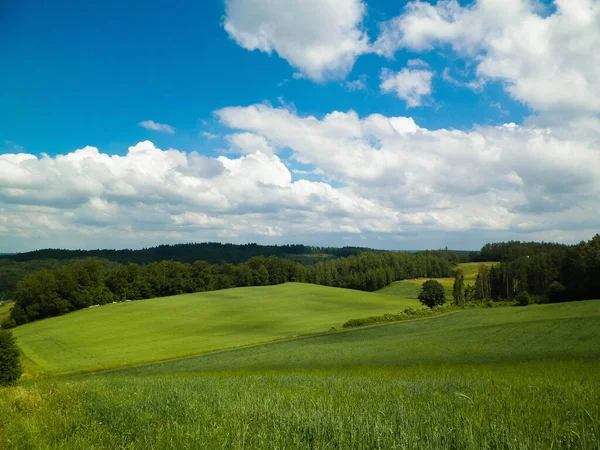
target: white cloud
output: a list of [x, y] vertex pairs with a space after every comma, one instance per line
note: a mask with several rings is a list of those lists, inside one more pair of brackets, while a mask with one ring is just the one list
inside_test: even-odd
[[[289, 241], [332, 243], [337, 236], [369, 237], [408, 242], [418, 238], [423, 245], [430, 245], [431, 236], [463, 236], [464, 242], [482, 243], [491, 238], [550, 239], [560, 236], [573, 240], [587, 238], [600, 227], [600, 119], [592, 118], [565, 121], [550, 128], [528, 125], [480, 126], [468, 131], [421, 128], [411, 117], [388, 117], [377, 114], [361, 117], [354, 112], [335, 111], [323, 117], [301, 116], [294, 111], [262, 104], [221, 109], [215, 113], [221, 124], [232, 129], [227, 139], [241, 156], [229, 155], [216, 158], [172, 149], [162, 150], [147, 140], [130, 147], [124, 156], [108, 155], [91, 146], [53, 157], [22, 153], [0, 154], [0, 251], [10, 251], [15, 241], [31, 247], [52, 246], [136, 246], [169, 242], [200, 240], [252, 241], [259, 238]], [[287, 161], [280, 160], [278, 152], [288, 148], [291, 154]], [[309, 181], [300, 177], [307, 174], [331, 181]]]
[[462, 87], [466, 87], [476, 92], [481, 92], [484, 87], [486, 82], [485, 79], [477, 79], [466, 81], [462, 81], [456, 78], [450, 74], [450, 69], [446, 67], [442, 73], [442, 79], [447, 82], [456, 86]]
[[155, 122], [151, 120], [147, 120], [139, 123], [140, 126], [147, 129], [155, 131], [164, 132], [164, 133], [173, 134], [176, 130], [171, 126], [167, 124], [163, 124]]
[[403, 68], [401, 71], [396, 73], [387, 69], [383, 69], [380, 76], [381, 80], [380, 89], [385, 93], [393, 93], [399, 98], [406, 101], [408, 107], [414, 107], [423, 105], [423, 97], [430, 96], [432, 89], [431, 84], [433, 73], [428, 70], [414, 70]]
[[211, 132], [205, 131], [204, 131], [200, 134], [207, 139], [212, 140], [216, 139], [220, 137], [219, 135]]
[[264, 137], [256, 135], [252, 133], [238, 133], [227, 136], [227, 140], [231, 143], [231, 147], [234, 152], [249, 154], [257, 152], [261, 152], [263, 154], [273, 154], [273, 149]]
[[599, 151], [600, 125], [598, 121], [573, 122], [551, 129], [510, 124], [497, 127], [480, 127], [468, 132], [452, 130], [429, 130], [418, 127], [411, 118], [374, 115], [361, 118], [354, 112], [334, 112], [320, 119], [311, 116], [301, 117], [282, 109], [274, 109], [264, 104], [241, 108], [226, 108], [216, 113], [225, 125], [261, 135], [277, 148], [291, 148], [298, 162], [315, 166], [326, 176], [343, 184], [354, 193], [394, 212], [400, 224], [451, 231], [472, 229], [521, 230], [529, 223], [547, 229], [558, 229], [575, 217], [592, 229], [600, 224], [593, 211], [600, 207], [600, 166]]
[[348, 81], [344, 83], [343, 84], [343, 85], [347, 90], [351, 92], [356, 91], [364, 91], [368, 90], [366, 82], [367, 77], [368, 76], [364, 75], [352, 81]]
[[416, 58], [418, 59], [411, 59], [407, 61], [407, 63], [408, 67], [417, 68], [429, 68], [430, 66], [429, 64], [421, 59]]
[[275, 237], [291, 232], [310, 236], [314, 231], [339, 232], [348, 229], [349, 223], [358, 230], [372, 228], [372, 221], [395, 221], [392, 212], [347, 190], [333, 188], [328, 184], [303, 180], [293, 182], [290, 171], [271, 150], [263, 137], [249, 133], [240, 133], [229, 136], [231, 143], [247, 154], [236, 158], [221, 156], [215, 159], [194, 153], [187, 154], [177, 150], [161, 150], [149, 141], [141, 142], [130, 148], [125, 156], [108, 155], [91, 146], [63, 155], [38, 157], [28, 154], [0, 154], [0, 238], [7, 246], [13, 236], [21, 242], [36, 242], [36, 247], [47, 241], [53, 245], [88, 246], [100, 240], [104, 246], [120, 242], [131, 244], [154, 238], [157, 242], [189, 240], [253, 240], [256, 236]]
[[304, 76], [320, 82], [333, 78], [343, 78], [350, 72], [356, 58], [360, 55], [369, 51], [368, 38], [360, 27], [366, 11], [365, 4], [360, 0], [290, 0], [283, 2], [275, 2], [271, 0], [226, 0], [226, 12], [224, 28], [239, 45], [249, 50], [257, 50], [270, 54], [275, 51], [280, 57], [285, 59]]
[[600, 43], [600, 2], [596, 0], [555, 0], [556, 11], [550, 15], [540, 16], [539, 2], [527, 0], [480, 0], [463, 7], [455, 0], [444, 0], [435, 5], [422, 1], [409, 2], [401, 15], [381, 25], [381, 33], [373, 47], [378, 53], [390, 57], [399, 49], [406, 48], [415, 51], [428, 51], [448, 43], [459, 55], [475, 60], [477, 65], [476, 74], [481, 79], [497, 79], [504, 82], [506, 91], [514, 98], [539, 111], [553, 111], [593, 113], [600, 113], [600, 54], [597, 50]]

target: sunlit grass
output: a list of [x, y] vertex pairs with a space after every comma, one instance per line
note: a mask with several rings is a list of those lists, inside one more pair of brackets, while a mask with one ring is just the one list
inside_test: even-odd
[[28, 324], [14, 329], [19, 346], [34, 364], [26, 363], [26, 369], [44, 370], [50, 373], [64, 373], [100, 369], [171, 358], [297, 336], [311, 333], [326, 332], [333, 327], [340, 328], [349, 318], [390, 312], [419, 306], [418, 301], [352, 290], [297, 283], [288, 283], [276, 286], [234, 289], [106, 305]]
[[0, 416], [6, 449], [206, 449], [383, 449], [406, 448], [441, 449], [478, 449], [491, 448], [514, 449], [596, 449], [600, 443], [600, 365], [597, 361], [548, 362], [487, 365], [425, 366], [394, 368], [359, 368], [347, 370], [303, 370], [287, 372], [251, 372], [207, 374], [191, 377], [129, 377], [101, 376], [42, 382], [0, 391]]

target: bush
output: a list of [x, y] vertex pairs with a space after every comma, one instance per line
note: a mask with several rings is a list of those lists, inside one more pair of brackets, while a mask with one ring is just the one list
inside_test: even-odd
[[11, 309], [10, 313], [10, 317], [12, 318], [16, 325], [21, 325], [27, 323], [27, 318], [26, 314], [22, 308], [18, 305], [16, 305]]
[[0, 330], [0, 386], [3, 386], [13, 384], [19, 379], [22, 373], [22, 368], [20, 362], [20, 356], [17, 348], [16, 343], [11, 331], [7, 330]]
[[531, 303], [531, 299], [529, 295], [526, 291], [521, 291], [523, 292], [519, 292], [515, 299], [518, 306], [526, 306], [530, 304]]
[[4, 329], [8, 329], [13, 328], [17, 326], [17, 324], [13, 318], [9, 316], [10, 317], [5, 318], [0, 326], [0, 328]]
[[440, 305], [444, 304], [446, 302], [445, 293], [443, 286], [436, 280], [429, 280], [422, 284], [422, 289], [418, 296], [421, 303], [431, 308]]

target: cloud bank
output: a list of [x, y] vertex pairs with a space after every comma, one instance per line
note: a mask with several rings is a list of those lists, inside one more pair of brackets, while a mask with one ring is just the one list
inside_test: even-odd
[[[162, 150], [147, 140], [129, 148], [125, 156], [109, 155], [92, 146], [54, 157], [21, 153], [0, 155], [0, 235], [4, 242], [16, 237], [26, 243], [54, 239], [102, 237], [125, 242], [143, 238], [181, 241], [210, 239], [247, 241], [263, 237], [340, 236], [382, 236], [388, 240], [427, 233], [478, 233], [488, 237], [509, 234], [529, 237], [581, 239], [600, 228], [600, 187], [600, 120], [576, 120], [552, 129], [510, 124], [494, 127], [477, 127], [469, 131], [423, 129], [409, 117], [388, 117], [376, 114], [360, 118], [354, 111], [330, 113], [321, 118], [301, 116], [290, 110], [262, 105], [224, 108], [215, 113], [219, 120], [233, 132], [228, 136], [233, 154], [213, 158], [172, 149]], [[320, 175], [320, 180], [294, 179], [289, 167], [298, 165]], [[291, 148], [290, 160], [281, 160], [279, 152]]]

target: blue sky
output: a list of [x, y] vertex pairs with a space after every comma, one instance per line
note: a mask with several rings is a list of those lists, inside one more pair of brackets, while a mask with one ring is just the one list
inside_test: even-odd
[[[334, 110], [354, 110], [361, 114], [407, 115], [405, 103], [378, 91], [379, 73], [382, 66], [400, 70], [410, 58], [422, 58], [440, 73], [446, 66], [464, 69], [464, 62], [435, 51], [422, 54], [406, 51], [398, 52], [393, 62], [372, 54], [359, 59], [347, 79], [352, 80], [366, 74], [369, 91], [348, 92], [339, 82], [316, 84], [309, 80], [293, 80], [294, 69], [275, 55], [248, 51], [235, 44], [222, 27], [225, 6], [223, 2], [129, 2], [111, 1], [98, 3], [21, 1], [9, 3], [2, 18], [2, 42], [0, 57], [4, 62], [0, 77], [3, 86], [0, 137], [23, 146], [33, 153], [61, 154], [90, 144], [108, 152], [122, 152], [135, 141], [151, 138], [158, 144], [189, 150], [204, 149], [205, 142], [199, 139], [200, 131], [212, 129], [212, 111], [224, 106], [255, 104], [266, 100], [278, 105], [279, 96], [306, 114], [322, 115]], [[529, 109], [507, 97], [498, 81], [479, 94], [437, 79], [433, 84], [436, 106], [413, 109], [410, 114], [420, 125], [430, 128], [470, 128], [474, 124], [501, 124], [510, 121], [521, 123]], [[366, 29], [376, 31], [378, 22], [394, 17], [401, 12], [403, 2], [369, 1]], [[139, 128], [138, 123], [148, 119], [171, 124], [181, 132], [164, 138]], [[201, 120], [210, 121], [211, 125], [203, 127]]]
[[[598, 43], [598, 1], [551, 2], [483, 0], [472, 2], [394, 2], [379, 0], [327, 0], [322, 2], [239, 0], [200, 2], [49, 2], [8, 0], [0, 8], [0, 154], [5, 171], [0, 170], [0, 210], [4, 212], [4, 224], [0, 221], [0, 251], [24, 250], [56, 243], [62, 246], [134, 246], [194, 240], [293, 242], [411, 248], [450, 246], [475, 249], [489, 240], [511, 238], [574, 241], [585, 237], [598, 225], [587, 220], [596, 206], [591, 199], [599, 186], [594, 181], [598, 151], [598, 56], [582, 60]], [[126, 172], [131, 162], [103, 163], [102, 156], [127, 155], [130, 147], [148, 140], [145, 157], [153, 166], [154, 147], [160, 160], [166, 149], [177, 149], [186, 161], [170, 164], [171, 171], [190, 166], [188, 154], [206, 155], [206, 164], [221, 164], [218, 174], [182, 182], [185, 170], [170, 192], [200, 188], [221, 199], [219, 204], [149, 190], [148, 185], [165, 183], [172, 173]], [[241, 197], [230, 185], [236, 180], [229, 165], [244, 165], [259, 152], [261, 156], [247, 181], [260, 197], [278, 196], [267, 205]], [[390, 138], [382, 130], [373, 131], [365, 119], [371, 116], [411, 118], [419, 131]], [[86, 170], [59, 162], [88, 145], [98, 150], [87, 155]], [[438, 182], [459, 165], [475, 179], [470, 184], [463, 176]], [[345, 114], [343, 132], [325, 119], [335, 111]], [[564, 169], [569, 183], [556, 194], [557, 167]], [[128, 185], [131, 198], [111, 191], [113, 183]], [[139, 126], [144, 120], [171, 127], [159, 131]], [[561, 33], [568, 33], [582, 47], [575, 52]], [[539, 136], [547, 136], [546, 154], [539, 153]], [[317, 121], [314, 129], [303, 130], [310, 115]], [[295, 228], [299, 215], [307, 219], [304, 227]], [[126, 205], [134, 199], [139, 210], [134, 213]], [[29, 214], [41, 223], [28, 228]], [[241, 148], [231, 136], [244, 134]], [[37, 162], [11, 155], [34, 155]], [[263, 111], [247, 110], [254, 105], [264, 105]], [[268, 189], [270, 175], [279, 180]], [[146, 216], [156, 217], [153, 223], [139, 219]], [[575, 216], [589, 224], [572, 223]], [[349, 116], [355, 112], [361, 126]], [[132, 215], [123, 219], [122, 208]]]

